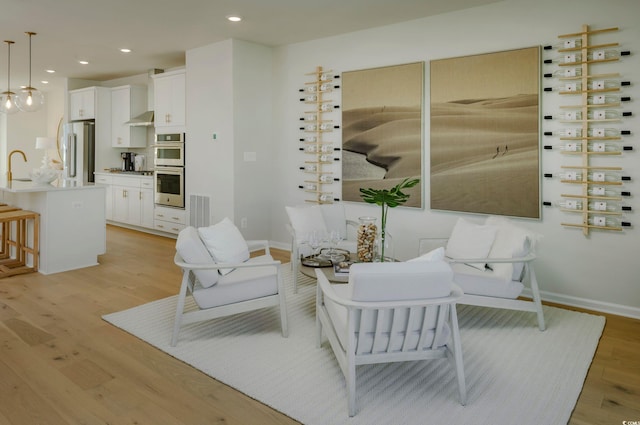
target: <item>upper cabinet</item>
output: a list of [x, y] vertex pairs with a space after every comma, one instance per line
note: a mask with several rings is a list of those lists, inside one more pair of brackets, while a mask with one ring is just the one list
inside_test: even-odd
[[80, 89], [68, 91], [69, 121], [86, 120], [96, 119], [98, 116], [103, 117], [109, 113], [110, 105], [110, 96], [108, 88], [94, 86]]
[[82, 120], [95, 119], [96, 87], [87, 88], [69, 91], [69, 120], [73, 121], [78, 120]]
[[186, 123], [186, 111], [185, 100], [186, 96], [185, 83], [185, 70], [180, 70], [159, 74], [153, 75], [154, 85], [154, 109], [155, 111], [154, 124], [156, 128], [177, 127], [183, 127]]
[[129, 85], [125, 86], [111, 88], [111, 139], [112, 147], [117, 148], [147, 147], [147, 134], [146, 127], [140, 126], [132, 126], [126, 123], [135, 117], [143, 113], [147, 110], [147, 89], [143, 86], [135, 86]]

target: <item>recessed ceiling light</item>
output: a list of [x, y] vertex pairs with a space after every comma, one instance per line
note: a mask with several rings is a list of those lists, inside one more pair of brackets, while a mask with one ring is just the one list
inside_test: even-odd
[[52, 74], [56, 72], [55, 70], [51, 69], [47, 69], [46, 72]]
[[85, 60], [79, 60], [78, 62], [83, 65], [85, 65], [89, 64], [89, 62]]
[[239, 22], [243, 19], [240, 16], [236, 15], [230, 15], [226, 17], [226, 19], [232, 22]]
[[121, 47], [120, 52], [125, 53], [130, 53], [131, 51], [131, 49], [126, 48], [122, 48]]
[[42, 80], [41, 83], [44, 84], [48, 84], [49, 82], [50, 81]]

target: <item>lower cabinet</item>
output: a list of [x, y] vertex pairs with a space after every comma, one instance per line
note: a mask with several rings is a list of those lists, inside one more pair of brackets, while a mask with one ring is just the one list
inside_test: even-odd
[[146, 228], [168, 233], [177, 234], [186, 226], [186, 213], [184, 209], [156, 206], [154, 198], [153, 177], [136, 175], [116, 175], [104, 173], [96, 173], [96, 184], [104, 185], [106, 190], [106, 219], [113, 222]]
[[154, 228], [157, 230], [176, 234], [186, 227], [186, 210], [167, 207], [162, 207], [156, 206], [154, 212]]
[[111, 220], [127, 224], [150, 228], [154, 228], [154, 218], [153, 214], [154, 206], [153, 180], [151, 177], [131, 176], [113, 176], [111, 188], [112, 204], [112, 209]]

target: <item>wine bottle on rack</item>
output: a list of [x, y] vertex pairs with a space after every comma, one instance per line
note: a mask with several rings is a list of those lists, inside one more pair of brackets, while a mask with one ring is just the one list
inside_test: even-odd
[[590, 186], [587, 191], [588, 195], [593, 196], [621, 197], [627, 197], [632, 196], [630, 192], [607, 186]]
[[600, 200], [595, 200], [588, 203], [588, 210], [591, 211], [619, 212], [624, 211], [632, 211], [632, 206], [620, 205], [619, 203], [615, 202]]
[[570, 39], [551, 45], [547, 45], [543, 46], [544, 51], [545, 50], [560, 49], [568, 49], [575, 48], [583, 46], [582, 45], [581, 39]]
[[558, 145], [544, 145], [543, 149], [548, 150], [558, 150], [568, 152], [582, 152], [582, 145], [581, 143], [573, 142], [569, 142], [571, 143], [566, 143]]
[[633, 151], [633, 146], [621, 146], [620, 144], [604, 142], [594, 142], [588, 144], [587, 151], [590, 152], [597, 153], [618, 152], [629, 151]]
[[587, 180], [591, 182], [616, 182], [629, 181], [632, 179], [628, 176], [623, 175], [619, 172], [607, 171], [590, 171], [587, 175]]
[[[586, 137], [615, 137], [623, 135], [628, 135], [632, 134], [630, 130], [621, 130], [614, 128], [593, 127], [588, 129], [586, 133]], [[546, 136], [575, 137], [582, 137], [582, 128], [568, 128], [563, 130], [553, 131], [547, 131], [543, 133]]]
[[545, 78], [560, 77], [570, 78], [571, 77], [579, 77], [582, 75], [581, 68], [564, 68], [566, 69], [557, 70], [551, 73], [545, 73], [544, 76]]
[[601, 95], [591, 95], [587, 97], [587, 104], [594, 105], [617, 104], [621, 102], [626, 102], [632, 99], [628, 96]]
[[542, 91], [549, 92], [555, 91], [560, 92], [567, 92], [580, 93], [582, 90], [582, 84], [578, 82], [569, 82], [558, 86], [550, 87], [545, 87]]
[[312, 164], [309, 164], [303, 167], [300, 167], [300, 170], [302, 170], [306, 172], [316, 172], [317, 170], [317, 166]]
[[[601, 109], [589, 111], [586, 115], [586, 119], [598, 120], [611, 119], [619, 119], [625, 117], [632, 116], [632, 112], [620, 112], [615, 110]], [[557, 119], [566, 121], [581, 120], [584, 118], [581, 111], [567, 111], [556, 115], [545, 115], [543, 119], [548, 120]]]
[[561, 180], [568, 181], [581, 181], [582, 179], [582, 173], [577, 171], [565, 171], [567, 172], [555, 173], [545, 173], [544, 176], [546, 178], [557, 178]]
[[596, 216], [590, 216], [588, 219], [588, 224], [593, 226], [606, 227], [627, 227], [631, 226], [631, 223], [624, 221], [619, 220], [619, 219], [614, 217]]
[[318, 141], [317, 140], [316, 136], [312, 135], [308, 135], [303, 138], [300, 138], [300, 142], [304, 142], [311, 143]]
[[571, 210], [581, 210], [582, 208], [582, 201], [578, 200], [568, 199], [560, 201], [556, 203], [556, 205], [561, 208]]

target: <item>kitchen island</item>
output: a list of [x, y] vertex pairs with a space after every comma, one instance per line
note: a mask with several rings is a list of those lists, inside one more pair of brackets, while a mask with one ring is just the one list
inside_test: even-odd
[[92, 266], [98, 264], [98, 255], [106, 253], [105, 187], [91, 184], [83, 185], [73, 181], [41, 185], [31, 181], [20, 181], [15, 179], [10, 181], [4, 180], [0, 183], [0, 200], [4, 203], [35, 212], [40, 213], [39, 258], [39, 272], [46, 274], [55, 273]]

